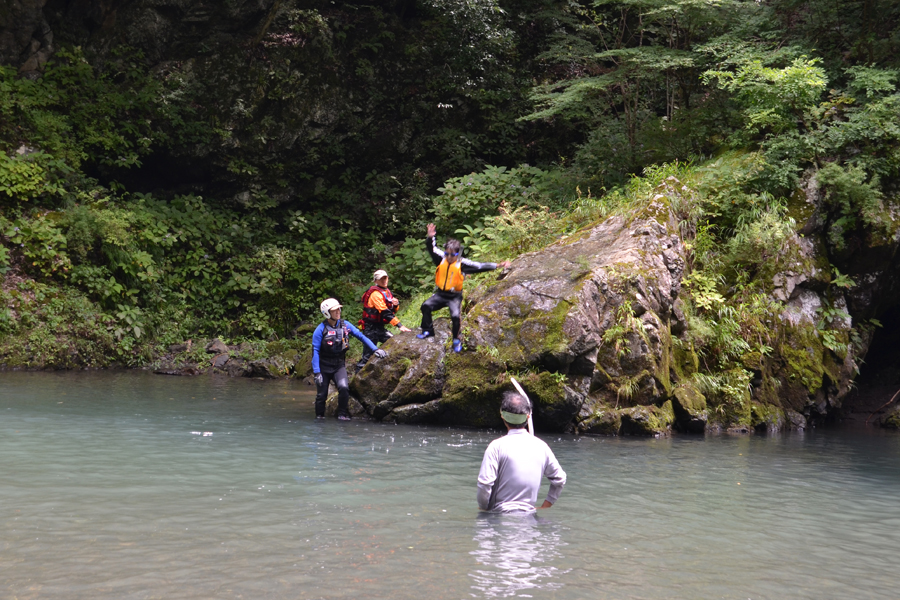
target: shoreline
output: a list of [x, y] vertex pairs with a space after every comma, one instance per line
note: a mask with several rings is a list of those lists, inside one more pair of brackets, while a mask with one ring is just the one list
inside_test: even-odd
[[[299, 377], [294, 373], [277, 376], [233, 376], [222, 370], [211, 366], [204, 369], [196, 369], [192, 372], [166, 373], [151, 365], [140, 367], [129, 367], [118, 365], [102, 367], [56, 368], [11, 367], [0, 364], [0, 374], [5, 373], [72, 375], [82, 374], [101, 375], [105, 374], [114, 375], [128, 374], [157, 375], [165, 377], [186, 377], [191, 379], [205, 376], [220, 379], [240, 379], [271, 383], [292, 381], [309, 388], [306, 392], [316, 394], [310, 375]], [[874, 409], [884, 404], [880, 392], [893, 387], [873, 384], [858, 388], [848, 397], [858, 401], [842, 407], [835, 419], [807, 428], [811, 430], [855, 432], [867, 434], [890, 435], [898, 430], [879, 425], [878, 418], [893, 409], [896, 402], [872, 416], [867, 426], [865, 422]], [[702, 437], [741, 436], [759, 435], [769, 437], [791, 433], [802, 434], [807, 430], [795, 430], [787, 429], [779, 431], [758, 430], [751, 428], [739, 430], [732, 428], [709, 428], [702, 432], [689, 432], [673, 430], [663, 437], [689, 437], [695, 439]], [[599, 433], [568, 433], [577, 437], [641, 438], [654, 437], [632, 434], [610, 435]], [[380, 421], [369, 415], [354, 414], [355, 420], [392, 424], [399, 423], [388, 421]], [[417, 426], [444, 428], [451, 425], [436, 423], [422, 423]], [[492, 431], [496, 429], [452, 425], [464, 429], [475, 429], [481, 431]], [[329, 404], [333, 403], [335, 392], [329, 394]], [[559, 432], [537, 432], [547, 435], [559, 435]], [[185, 370], [191, 369], [186, 365]]]

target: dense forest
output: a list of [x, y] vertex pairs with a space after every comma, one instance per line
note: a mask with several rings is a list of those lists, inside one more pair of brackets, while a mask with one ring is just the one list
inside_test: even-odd
[[[9, 366], [68, 367], [151, 364], [174, 343], [218, 337], [231, 341], [292, 340], [326, 296], [341, 298], [354, 317], [375, 268], [386, 268], [412, 322], [432, 272], [421, 246], [426, 223], [436, 222], [439, 235], [463, 238], [468, 256], [502, 260], [543, 246], [613, 214], [627, 214], [672, 175], [692, 191], [691, 201], [675, 208], [688, 257], [682, 292], [698, 358], [698, 377], [719, 391], [745, 387], [773, 348], [771, 320], [788, 300], [779, 283], [793, 257], [787, 240], [798, 232], [814, 243], [817, 280], [809, 283], [824, 299], [813, 331], [822, 364], [796, 368], [800, 378], [827, 375], [823, 350], [839, 361], [855, 346], [864, 347], [900, 294], [900, 269], [893, 266], [900, 227], [900, 4], [889, 0], [436, 0], [220, 2], [216, 3], [80, 2], [53, 0], [0, 12], [0, 291], [0, 361]], [[799, 198], [813, 186], [823, 200], [813, 213]]]

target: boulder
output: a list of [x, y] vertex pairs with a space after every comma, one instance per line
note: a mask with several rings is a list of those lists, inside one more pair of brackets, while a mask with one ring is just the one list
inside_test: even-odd
[[[333, 384], [329, 387], [332, 391], [326, 400], [326, 404], [325, 417], [334, 417], [337, 415], [338, 399], [338, 394]], [[356, 399], [350, 397], [348, 404], [349, 411], [352, 417], [367, 419], [369, 418], [367, 411]]]
[[308, 377], [312, 374], [312, 349], [311, 346], [298, 356], [294, 366], [294, 377], [298, 379], [304, 379]]
[[705, 430], [707, 422], [707, 411], [706, 398], [691, 381], [680, 383], [675, 389], [673, 396], [673, 410], [679, 430], [694, 433], [701, 433]]
[[501, 393], [511, 388], [509, 378], [516, 375], [533, 401], [537, 430], [603, 434], [667, 435], [672, 429], [688, 433], [773, 431], [804, 428], [839, 408], [870, 340], [872, 328], [855, 328], [847, 314], [859, 300], [830, 283], [833, 269], [825, 257], [817, 200], [807, 195], [797, 210], [798, 232], [787, 241], [783, 255], [766, 267], [758, 278], [769, 295], [770, 348], [744, 352], [738, 359], [716, 367], [707, 344], [709, 326], [680, 296], [686, 254], [671, 207], [691, 205], [697, 198], [672, 176], [630, 215], [616, 215], [561, 239], [543, 249], [518, 256], [505, 273], [469, 279], [463, 311], [464, 352], [448, 353], [446, 331], [433, 341], [399, 336], [384, 346], [391, 355], [366, 367], [352, 383], [353, 394], [372, 417], [408, 423], [418, 422], [480, 427], [502, 427], [498, 414]]
[[205, 348], [208, 353], [217, 354], [229, 353], [229, 347], [225, 344], [220, 339], [216, 338], [208, 344]]
[[887, 429], [900, 430], [900, 405], [892, 409], [886, 414], [878, 420], [880, 426]]
[[658, 437], [667, 436], [671, 431], [671, 427], [674, 421], [674, 415], [671, 401], [667, 401], [661, 406], [639, 406], [623, 409], [620, 414], [621, 420], [621, 433], [630, 435], [653, 436]]
[[190, 351], [192, 347], [192, 340], [187, 340], [186, 342], [179, 344], [173, 344], [168, 347], [168, 351], [173, 354], [177, 354]]
[[382, 420], [402, 424], [414, 424], [434, 422], [438, 420], [440, 414], [441, 400], [437, 399], [421, 404], [410, 404], [396, 407]]
[[547, 431], [618, 431], [618, 427], [603, 426], [597, 415], [606, 414], [606, 407], [654, 406], [622, 415], [624, 430], [655, 435], [668, 431], [675, 418], [671, 402], [671, 327], [684, 330], [683, 316], [676, 306], [685, 254], [669, 206], [672, 197], [686, 192], [678, 181], [670, 177], [646, 207], [628, 219], [618, 215], [538, 251], [515, 258], [505, 275], [470, 288], [464, 310], [464, 352], [448, 353], [446, 323], [433, 340], [418, 340], [413, 336], [396, 336], [383, 346], [389, 357], [369, 363], [351, 383], [351, 392], [372, 417], [400, 422], [425, 422], [478, 427], [502, 427], [498, 409], [502, 393], [512, 387], [509, 377], [516, 374], [534, 404], [535, 428]]
[[281, 356], [275, 356], [267, 358], [248, 362], [249, 373], [245, 376], [269, 378], [276, 378], [284, 376], [288, 374], [293, 364], [287, 361]]
[[598, 410], [583, 417], [578, 424], [578, 428], [579, 432], [587, 434], [608, 435], [619, 435], [621, 428], [621, 415], [619, 411], [615, 409], [598, 409]]
[[384, 418], [397, 406], [408, 404], [424, 403], [441, 396], [445, 380], [444, 359], [450, 336], [450, 328], [448, 318], [435, 319], [435, 337], [420, 340], [412, 332], [397, 334], [380, 347], [389, 354], [384, 360], [373, 356], [364, 367], [350, 382], [351, 393], [371, 415], [378, 419]]
[[252, 376], [253, 371], [245, 360], [241, 358], [231, 358], [224, 366], [224, 370], [232, 377], [247, 377]]

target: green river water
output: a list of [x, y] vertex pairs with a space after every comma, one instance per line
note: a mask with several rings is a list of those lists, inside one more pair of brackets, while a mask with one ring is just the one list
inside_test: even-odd
[[311, 388], [289, 381], [164, 377], [141, 373], [28, 373], [0, 372], [0, 598], [386, 598], [828, 599], [900, 597], [900, 436], [869, 430], [822, 430], [772, 436], [678, 436], [668, 439], [608, 438], [544, 435], [569, 477], [558, 504], [534, 518], [480, 516], [475, 502], [475, 480], [485, 447], [499, 432], [314, 419]]

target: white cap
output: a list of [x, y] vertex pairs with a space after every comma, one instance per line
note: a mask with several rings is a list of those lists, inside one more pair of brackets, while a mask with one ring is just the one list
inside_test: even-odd
[[339, 301], [333, 298], [328, 298], [322, 302], [320, 306], [320, 310], [326, 318], [331, 318], [330, 311], [336, 308], [341, 308], [342, 306]]
[[382, 269], [378, 269], [380, 270], [376, 270], [373, 274], [373, 280], [377, 282], [379, 280], [384, 277], [388, 277], [388, 273], [384, 270]]

